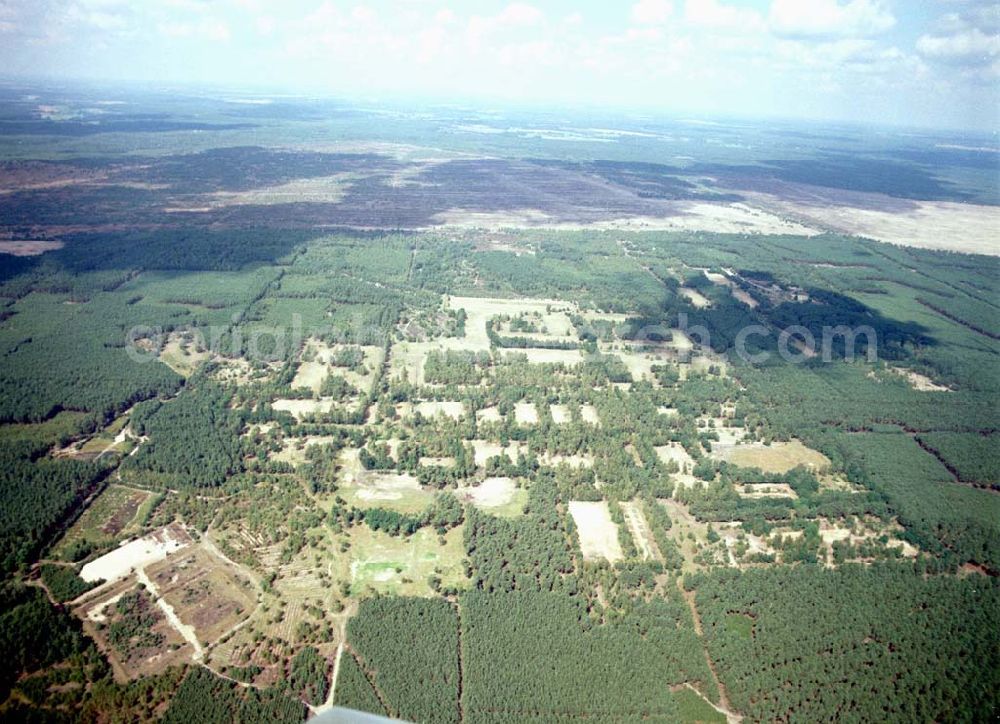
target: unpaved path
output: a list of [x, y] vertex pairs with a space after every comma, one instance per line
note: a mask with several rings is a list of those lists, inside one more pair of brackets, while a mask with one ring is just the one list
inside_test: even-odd
[[160, 596], [157, 587], [147, 575], [144, 568], [140, 567], [136, 569], [137, 580], [144, 585], [153, 597], [171, 625], [193, 648], [194, 652], [192, 657], [194, 661], [201, 661], [204, 656], [204, 650], [197, 638], [194, 628], [181, 622], [171, 605]]
[[[719, 692], [720, 702], [716, 709], [727, 716], [727, 720], [734, 721], [740, 721], [743, 717], [732, 712], [725, 687], [721, 681], [703, 640], [702, 643], [706, 661]], [[696, 634], [703, 639], [703, 630], [701, 620], [695, 602], [695, 593], [686, 591], [683, 587], [682, 578], [678, 576], [677, 585], [690, 609]]]
[[633, 539], [639, 548], [644, 560], [654, 559], [662, 561], [662, 557], [653, 538], [648, 524], [637, 501], [632, 502], [622, 503], [621, 507], [624, 513], [626, 522]]

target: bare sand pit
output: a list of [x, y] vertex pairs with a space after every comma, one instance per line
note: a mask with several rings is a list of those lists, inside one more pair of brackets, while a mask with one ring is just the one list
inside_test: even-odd
[[191, 543], [191, 539], [183, 528], [177, 524], [171, 524], [144, 537], [123, 543], [120, 547], [84, 565], [80, 572], [80, 576], [84, 581], [91, 582], [102, 580], [110, 582], [129, 576], [138, 569], [155, 562], [164, 559], [167, 555], [183, 548]]
[[599, 350], [604, 354], [609, 354], [617, 356], [625, 366], [634, 380], [647, 379], [655, 382], [655, 377], [652, 372], [652, 366], [662, 364], [673, 354], [672, 349], [665, 345], [659, 346], [651, 344], [631, 345], [623, 343], [615, 344], [599, 344]]
[[5, 254], [19, 257], [23, 257], [40, 255], [48, 251], [57, 250], [63, 248], [64, 243], [60, 241], [48, 240], [12, 240], [10, 241], [0, 241], [0, 254]]
[[575, 304], [553, 299], [533, 298], [501, 298], [448, 296], [445, 301], [446, 307], [452, 309], [462, 309], [466, 312], [465, 337], [461, 339], [462, 348], [476, 350], [489, 350], [490, 344], [486, 329], [486, 321], [499, 316], [517, 316], [523, 314], [538, 315], [540, 322], [547, 330], [548, 334], [563, 339], [567, 338], [567, 333], [573, 336], [575, 329], [567, 315], [578, 312]]
[[516, 403], [514, 407], [515, 419], [519, 425], [532, 425], [537, 424], [539, 419], [536, 407], [534, 403]]
[[531, 364], [560, 364], [571, 367], [580, 364], [583, 360], [583, 353], [578, 349], [554, 349], [532, 348], [505, 348], [502, 352], [504, 358], [520, 355], [526, 356]]
[[613, 563], [623, 559], [623, 555], [618, 538], [618, 528], [611, 519], [607, 501], [593, 502], [569, 501], [568, 508], [575, 522], [579, 536], [581, 549], [585, 560], [593, 560], [604, 559]]
[[497, 443], [484, 440], [471, 440], [474, 452], [474, 460], [477, 466], [484, 467], [489, 459], [495, 457], [502, 455], [506, 456], [511, 462], [516, 462], [519, 455], [526, 450], [524, 443], [512, 442], [505, 447]]
[[596, 409], [593, 405], [585, 404], [580, 407], [581, 416], [584, 422], [597, 426], [601, 425], [600, 418]]
[[690, 471], [694, 468], [694, 460], [681, 444], [676, 442], [672, 442], [665, 446], [658, 446], [654, 449], [660, 461], [667, 465], [675, 461], [679, 469], [678, 472], [671, 473], [671, 479], [675, 481], [678, 486], [688, 488], [693, 487], [697, 481]]
[[935, 382], [927, 376], [914, 371], [892, 366], [886, 368], [896, 374], [903, 376], [914, 390], [922, 392], [951, 392], [951, 389]]
[[497, 407], [487, 407], [476, 411], [476, 416], [477, 422], [502, 422], [502, 417]]
[[272, 402], [272, 408], [276, 410], [290, 412], [296, 419], [300, 420], [309, 415], [313, 415], [319, 413], [325, 414], [331, 410], [334, 403], [334, 399], [321, 399], [317, 400], [309, 399], [279, 399]]
[[751, 308], [755, 308], [759, 305], [758, 301], [747, 292], [738, 286], [733, 285], [731, 288], [731, 293], [734, 298]]
[[664, 463], [676, 462], [683, 471], [685, 467], [694, 468], [694, 460], [679, 442], [672, 442], [664, 446], [658, 446], [654, 448], [659, 459]]
[[1000, 207], [943, 201], [908, 201], [901, 210], [899, 200], [879, 194], [845, 194], [840, 203], [827, 198], [828, 192], [817, 189], [817, 202], [808, 204], [768, 194], [747, 194], [756, 202], [819, 227], [901, 245], [1000, 256]]
[[711, 302], [703, 294], [694, 288], [680, 287], [679, 290], [680, 294], [691, 302], [694, 307], [699, 308], [704, 308], [710, 306]]
[[319, 392], [329, 372], [329, 369], [326, 363], [319, 360], [312, 360], [301, 362], [291, 383], [291, 388], [307, 388], [311, 389], [315, 392]]
[[418, 413], [425, 418], [433, 418], [439, 416], [449, 417], [453, 419], [460, 419], [465, 413], [465, 407], [463, 402], [457, 401], [422, 401], [412, 405], [409, 414], [414, 414]]
[[657, 408], [657, 412], [662, 415], [670, 417], [678, 416], [678, 410], [673, 407], [660, 406]]
[[747, 483], [735, 486], [740, 497], [751, 499], [780, 498], [788, 498], [797, 499], [798, 495], [788, 484], [782, 483]]
[[783, 474], [801, 465], [816, 471], [826, 470], [831, 464], [830, 460], [820, 453], [805, 446], [798, 439], [787, 442], [775, 442], [769, 446], [762, 443], [755, 443], [713, 448], [713, 456], [742, 467], [757, 468], [766, 472]]
[[548, 407], [554, 424], [565, 424], [571, 421], [571, 416], [567, 406], [559, 404], [553, 404]]

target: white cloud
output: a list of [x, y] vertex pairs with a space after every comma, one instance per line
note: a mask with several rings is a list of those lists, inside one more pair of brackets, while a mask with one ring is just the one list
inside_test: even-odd
[[513, 3], [506, 6], [494, 19], [498, 24], [506, 26], [528, 26], [535, 25], [543, 19], [543, 14], [537, 7], [523, 3]]
[[923, 35], [918, 40], [916, 46], [919, 53], [929, 59], [953, 63], [982, 65], [989, 64], [1000, 52], [1000, 35], [982, 33], [977, 27], [973, 29], [949, 35]]
[[684, 10], [685, 21], [692, 25], [721, 30], [728, 30], [744, 32], [758, 32], [764, 28], [764, 21], [759, 13], [751, 9], [738, 7], [714, 0], [686, 0]]
[[168, 22], [159, 24], [159, 31], [164, 35], [171, 38], [189, 38], [213, 41], [228, 41], [231, 36], [229, 26], [224, 22], [210, 18], [197, 22]]
[[776, 35], [785, 37], [820, 38], [860, 36], [874, 35], [886, 31], [895, 25], [895, 17], [877, 0], [851, 0], [843, 5], [837, 0], [772, 0], [768, 19], [771, 29]]
[[673, 11], [672, 3], [667, 0], [640, 0], [631, 7], [630, 17], [633, 23], [644, 25], [662, 25], [669, 19]]
[[276, 27], [276, 22], [274, 18], [268, 15], [260, 15], [255, 18], [254, 24], [258, 34], [265, 36], [271, 35], [274, 31]]

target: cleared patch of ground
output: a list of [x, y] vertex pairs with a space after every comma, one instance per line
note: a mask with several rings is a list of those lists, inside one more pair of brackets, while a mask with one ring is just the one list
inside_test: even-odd
[[476, 418], [478, 422], [502, 422], [502, 417], [499, 411], [496, 407], [487, 407], [476, 412]]
[[788, 484], [782, 483], [747, 483], [736, 486], [737, 491], [741, 497], [753, 499], [772, 498], [790, 498], [797, 499], [798, 495]]
[[156, 587], [161, 598], [172, 607], [179, 620], [193, 628], [198, 641], [206, 647], [249, 617], [257, 604], [257, 586], [251, 579], [235, 570], [226, 562], [200, 546], [192, 546], [146, 568], [146, 574]]
[[405, 538], [372, 531], [366, 526], [355, 526], [350, 533], [349, 581], [352, 595], [362, 595], [368, 590], [399, 595], [431, 595], [432, 591], [428, 583], [430, 576], [440, 577], [442, 586], [461, 586], [466, 582], [462, 560], [465, 555], [462, 526], [452, 529], [444, 537], [444, 546], [439, 542], [438, 535], [430, 528], [422, 528], [413, 535]]
[[308, 388], [318, 393], [329, 372], [329, 367], [325, 362], [314, 359], [301, 362], [291, 383], [291, 387], [296, 388]]
[[511, 442], [505, 447], [497, 443], [484, 440], [471, 440], [474, 453], [474, 459], [477, 466], [484, 467], [490, 458], [502, 455], [506, 456], [511, 462], [516, 462], [518, 455], [524, 451], [525, 447], [524, 443], [515, 442]]
[[668, 465], [672, 462], [676, 463], [679, 471], [671, 474], [671, 478], [679, 485], [685, 487], [692, 487], [696, 481], [691, 473], [695, 464], [693, 459], [680, 443], [672, 442], [667, 445], [655, 447], [655, 451], [661, 462]]
[[831, 464], [830, 460], [820, 453], [805, 446], [798, 439], [787, 442], [775, 442], [770, 445], [759, 443], [744, 444], [729, 446], [713, 446], [712, 456], [743, 467], [758, 468], [766, 472], [781, 474], [801, 465], [813, 470], [820, 471], [827, 469]]
[[459, 488], [454, 492], [458, 498], [494, 515], [509, 517], [520, 515], [528, 499], [528, 495], [525, 489], [517, 487], [513, 479], [505, 477], [487, 477], [479, 485]]
[[514, 355], [522, 355], [527, 357], [528, 361], [534, 364], [562, 364], [568, 366], [574, 366], [580, 364], [583, 360], [583, 353], [578, 349], [565, 349], [523, 348], [506, 348], [501, 352], [505, 358]]
[[588, 468], [593, 467], [594, 461], [593, 455], [589, 453], [579, 453], [571, 455], [558, 454], [551, 454], [547, 452], [539, 457], [539, 462], [543, 465], [551, 467], [556, 467], [560, 465], [566, 465], [577, 468], [584, 467]]
[[537, 315], [541, 325], [545, 327], [549, 335], [565, 339], [568, 331], [572, 336], [574, 329], [567, 315], [578, 311], [575, 304], [553, 299], [529, 298], [502, 298], [449, 296], [446, 300], [446, 306], [451, 309], [464, 309], [467, 316], [465, 327], [466, 333], [463, 339], [468, 349], [486, 350], [490, 348], [489, 339], [486, 333], [486, 321], [501, 315], [514, 317], [524, 314]]
[[159, 354], [160, 361], [182, 376], [188, 377], [207, 359], [212, 355], [206, 350], [199, 350], [192, 337], [184, 332], [172, 332], [167, 335], [167, 340]]
[[632, 537], [644, 560], [661, 559], [660, 553], [657, 547], [648, 523], [642, 510], [641, 504], [636, 501], [620, 503], [628, 527]]
[[[155, 604], [154, 599], [137, 587], [135, 579], [130, 579], [122, 585], [116, 586], [96, 600], [92, 599], [75, 613], [83, 620], [83, 629], [95, 642], [108, 659], [116, 681], [123, 682], [163, 671], [165, 667], [183, 664], [191, 659], [193, 649], [185, 638], [171, 623], [163, 610]], [[113, 629], [119, 627], [128, 630], [134, 624], [136, 612], [120, 611], [116, 605], [126, 595], [135, 600], [138, 592], [139, 609], [148, 623], [135, 632], [126, 642], [123, 635], [113, 644], [110, 636]]]
[[584, 422], [598, 426], [601, 424], [600, 418], [595, 407], [589, 404], [585, 404], [580, 406], [581, 416]]
[[270, 455], [270, 459], [290, 463], [294, 465], [300, 464], [306, 461], [306, 453], [309, 448], [318, 445], [329, 444], [335, 439], [331, 436], [308, 436], [306, 437], [292, 437], [284, 439], [282, 449], [278, 453]]
[[646, 379], [656, 381], [651, 369], [655, 365], [661, 365], [669, 361], [673, 361], [676, 356], [674, 351], [667, 343], [659, 344], [646, 343], [640, 344], [630, 344], [622, 342], [611, 344], [599, 343], [599, 351], [605, 354], [612, 354], [618, 357], [628, 370], [634, 380]]
[[307, 416], [319, 413], [328, 413], [333, 407], [334, 403], [334, 399], [279, 399], [272, 402], [273, 409], [280, 411], [286, 411], [292, 414], [297, 420], [301, 420]]
[[842, 201], [826, 198], [823, 190], [817, 190], [816, 198], [809, 199], [798, 193], [794, 199], [784, 198], [769, 194], [747, 194], [754, 200], [778, 213], [784, 213], [819, 227], [907, 246], [1000, 256], [1000, 244], [996, 231], [1000, 226], [1000, 207], [943, 201], [908, 201], [902, 209], [899, 200], [878, 194], [840, 194]]
[[698, 290], [686, 287], [680, 287], [678, 291], [686, 298], [697, 308], [704, 308], [710, 306], [711, 302], [702, 294]]
[[698, 553], [699, 549], [707, 540], [707, 524], [699, 522], [692, 516], [687, 506], [674, 499], [664, 499], [658, 501], [666, 510], [673, 524], [667, 534], [676, 542], [684, 557], [684, 561], [681, 572], [688, 573], [699, 570], [701, 566], [694, 560]]
[[536, 407], [534, 403], [516, 403], [514, 407], [515, 418], [518, 424], [523, 425], [532, 425], [538, 423], [538, 415]]
[[408, 473], [398, 474], [370, 471], [363, 471], [357, 474], [353, 482], [346, 482], [337, 491], [348, 503], [359, 508], [380, 507], [404, 512], [415, 513], [424, 510], [433, 500], [434, 495], [431, 490], [421, 487], [417, 479]]
[[564, 424], [571, 421], [571, 416], [568, 408], [564, 405], [556, 404], [551, 404], [549, 408], [552, 419], [555, 424]]
[[892, 366], [889, 366], [888, 369], [894, 373], [903, 376], [914, 390], [922, 392], [950, 392], [951, 389], [935, 382], [927, 376], [914, 371]]
[[618, 537], [618, 528], [611, 519], [607, 501], [593, 502], [569, 501], [568, 508], [575, 522], [579, 535], [581, 550], [585, 560], [593, 560], [604, 559], [613, 563], [621, 560], [623, 556]]
[[137, 569], [164, 559], [167, 555], [183, 548], [191, 543], [191, 539], [180, 524], [171, 524], [144, 537], [125, 543], [118, 548], [84, 565], [80, 572], [80, 577], [87, 582], [104, 581], [114, 581], [128, 576]]
[[48, 240], [10, 240], [6, 241], [0, 241], [0, 254], [4, 254], [21, 257], [34, 256], [42, 254], [46, 252], [63, 248], [64, 243], [60, 241]]
[[431, 418], [441, 415], [457, 420], [465, 414], [465, 407], [463, 402], [457, 401], [423, 401], [415, 403], [400, 403], [397, 407], [397, 413], [401, 418], [409, 417], [417, 413], [426, 418]]
[[53, 555], [60, 558], [67, 558], [77, 544], [88, 544], [92, 546], [100, 546], [112, 542], [119, 536], [138, 527], [133, 524], [139, 516], [140, 511], [148, 507], [147, 502], [151, 502], [153, 494], [147, 491], [135, 489], [113, 483], [103, 491], [78, 518], [54, 548]]

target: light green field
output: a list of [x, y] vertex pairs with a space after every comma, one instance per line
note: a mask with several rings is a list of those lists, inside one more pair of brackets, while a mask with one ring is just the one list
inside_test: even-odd
[[349, 570], [352, 595], [362, 595], [368, 588], [381, 593], [424, 596], [433, 594], [427, 579], [436, 574], [441, 579], [443, 587], [462, 586], [465, 580], [462, 563], [465, 552], [462, 540], [462, 527], [454, 528], [444, 536], [445, 545], [441, 545], [438, 535], [426, 527], [409, 537], [393, 537], [381, 532], [375, 532], [363, 525], [352, 528]]

